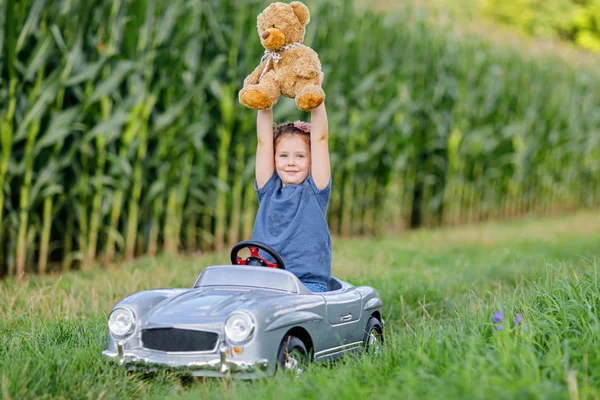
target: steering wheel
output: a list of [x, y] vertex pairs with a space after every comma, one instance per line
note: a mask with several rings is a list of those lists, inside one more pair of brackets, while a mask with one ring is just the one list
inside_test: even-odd
[[[280, 255], [273, 248], [263, 243], [249, 240], [247, 241], [242, 241], [232, 247], [230, 258], [233, 265], [240, 265], [263, 266], [273, 268], [285, 269], [285, 265]], [[238, 256], [239, 251], [246, 248], [249, 248], [251, 254], [248, 258], [244, 259]], [[271, 263], [269, 262], [259, 254], [259, 250], [262, 250], [269, 254], [275, 261], [275, 263]]]

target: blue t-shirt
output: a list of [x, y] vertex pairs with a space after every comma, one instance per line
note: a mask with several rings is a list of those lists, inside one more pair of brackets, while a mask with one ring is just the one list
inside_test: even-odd
[[[252, 240], [263, 242], [277, 251], [281, 256], [285, 264], [285, 268], [296, 275], [301, 281], [327, 283], [331, 276], [331, 269], [332, 249], [330, 232], [325, 218], [331, 189], [331, 180], [324, 189], [319, 190], [310, 175], [304, 182], [298, 185], [290, 184], [283, 186], [279, 177], [275, 171], [272, 176], [260, 190], [254, 185], [258, 195], [259, 205], [253, 228]], [[271, 262], [275, 261], [262, 251], [261, 255]]]

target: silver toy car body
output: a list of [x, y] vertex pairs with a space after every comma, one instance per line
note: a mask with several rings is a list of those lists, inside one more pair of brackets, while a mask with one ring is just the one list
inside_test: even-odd
[[302, 361], [331, 360], [351, 351], [356, 351], [383, 342], [382, 302], [377, 291], [367, 286], [356, 287], [335, 277], [330, 280], [327, 293], [312, 293], [290, 272], [280, 269], [252, 266], [218, 265], [206, 268], [198, 276], [192, 288], [148, 290], [129, 296], [115, 305], [109, 319], [108, 349], [102, 352], [105, 357], [129, 368], [155, 369], [161, 367], [184, 370], [195, 376], [232, 376], [248, 379], [274, 374], [277, 368], [298, 369]]

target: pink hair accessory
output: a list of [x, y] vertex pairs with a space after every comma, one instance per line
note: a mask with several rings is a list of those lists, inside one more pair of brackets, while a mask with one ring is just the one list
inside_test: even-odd
[[293, 123], [294, 127], [306, 133], [310, 133], [311, 125], [310, 123], [298, 120]]

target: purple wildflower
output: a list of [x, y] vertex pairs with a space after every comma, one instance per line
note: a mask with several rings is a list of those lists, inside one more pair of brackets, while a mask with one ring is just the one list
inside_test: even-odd
[[499, 311], [495, 313], [493, 317], [493, 322], [496, 324], [501, 323], [504, 317], [504, 313], [501, 311]]
[[518, 313], [515, 318], [514, 321], [515, 324], [519, 324], [522, 320], [522, 314], [520, 313]]
[[496, 330], [501, 331], [503, 328], [504, 327], [500, 324], [496, 326]]

